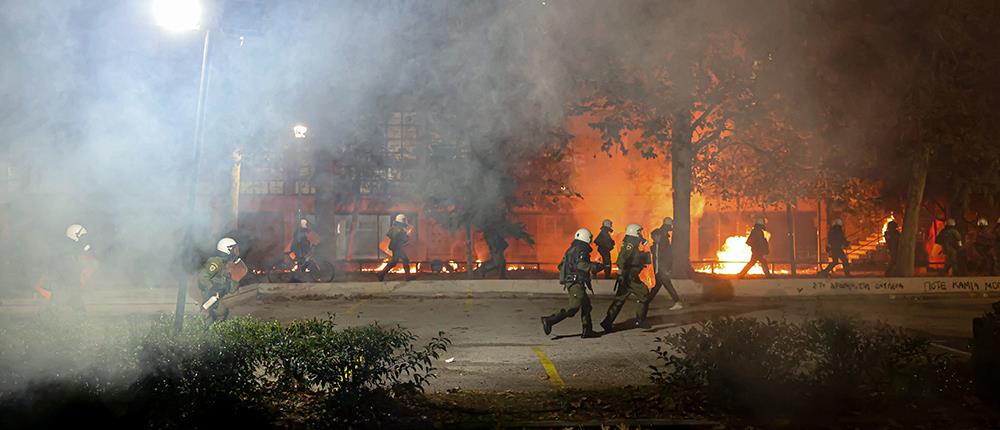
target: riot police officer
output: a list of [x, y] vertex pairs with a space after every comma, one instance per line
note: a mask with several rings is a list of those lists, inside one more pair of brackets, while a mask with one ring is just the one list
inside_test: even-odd
[[389, 230], [386, 235], [389, 239], [389, 249], [392, 253], [390, 260], [383, 270], [378, 274], [378, 280], [383, 282], [387, 273], [393, 269], [398, 263], [402, 262], [405, 275], [404, 280], [408, 281], [410, 276], [410, 262], [404, 248], [409, 242], [407, 230], [409, 226], [404, 214], [398, 214], [395, 217]]
[[642, 236], [642, 227], [637, 224], [630, 224], [626, 227], [625, 236], [618, 256], [617, 263], [620, 272], [616, 283], [615, 296], [607, 311], [606, 317], [600, 324], [605, 332], [610, 332], [613, 328], [614, 321], [630, 295], [640, 307], [637, 311], [635, 325], [641, 328], [650, 328], [646, 319], [647, 305], [649, 290], [639, 277], [643, 268], [650, 263], [650, 254], [640, 251], [639, 247], [647, 242]]
[[309, 239], [310, 231], [308, 220], [302, 217], [299, 221], [299, 226], [294, 230], [292, 242], [290, 246], [290, 250], [294, 256], [296, 272], [296, 278], [300, 277], [305, 271], [307, 267], [307, 263], [310, 257], [313, 246]]
[[884, 238], [889, 255], [889, 263], [886, 272], [886, 276], [898, 276], [899, 247], [900, 237], [901, 234], [899, 229], [898, 224], [895, 220], [892, 220], [887, 223], [885, 232], [884, 233]]
[[769, 253], [769, 243], [765, 234], [765, 224], [762, 218], [755, 219], [755, 224], [746, 242], [751, 249], [751, 258], [738, 275], [739, 280], [744, 278], [748, 272], [755, 264], [759, 263], [763, 270], [765, 277], [770, 278], [771, 274], [766, 257]]
[[614, 247], [615, 242], [611, 236], [613, 232], [612, 225], [612, 221], [609, 219], [604, 219], [599, 233], [594, 242], [601, 257], [604, 268], [605, 279], [609, 279], [611, 275], [611, 252]]
[[843, 229], [843, 221], [839, 218], [834, 220], [833, 224], [828, 233], [827, 249], [830, 254], [832, 261], [819, 274], [829, 276], [837, 264], [842, 264], [846, 275], [850, 277], [850, 268], [848, 259], [845, 250], [850, 244]]
[[82, 282], [85, 266], [84, 262], [91, 247], [84, 237], [89, 232], [82, 224], [73, 224], [67, 227], [65, 234], [70, 241], [62, 244], [57, 260], [57, 266], [53, 272], [52, 293], [52, 305], [59, 307], [65, 307], [78, 312], [84, 312], [85, 308], [82, 295]]
[[591, 286], [591, 276], [603, 268], [603, 264], [590, 261], [592, 234], [589, 230], [582, 228], [575, 233], [573, 241], [565, 253], [562, 261], [559, 266], [560, 270], [560, 282], [566, 290], [569, 296], [568, 307], [554, 314], [541, 318], [544, 333], [548, 336], [551, 332], [552, 326], [569, 317], [574, 316], [577, 312], [581, 312], [582, 330], [581, 337], [586, 338], [598, 337], [597, 333], [593, 331], [591, 316], [592, 307], [587, 291]]
[[673, 300], [675, 304], [668, 310], [679, 310], [683, 308], [680, 298], [672, 284], [671, 280], [672, 268], [672, 247], [670, 235], [673, 227], [673, 220], [669, 217], [665, 217], [662, 222], [661, 226], [651, 232], [651, 236], [653, 243], [651, 250], [653, 266], [655, 278], [655, 284], [650, 292], [648, 301], [645, 305], [647, 308], [661, 288], [665, 287]]
[[506, 279], [507, 275], [505, 252], [509, 245], [504, 236], [504, 231], [497, 226], [491, 226], [484, 229], [483, 236], [489, 250], [489, 259], [477, 270], [484, 279], [490, 271], [496, 271], [499, 275], [500, 279]]
[[986, 218], [980, 218], [977, 222], [977, 226], [972, 242], [973, 247], [976, 253], [980, 273], [991, 276], [995, 274], [995, 262], [993, 252], [993, 247], [995, 239], [990, 229]]
[[226, 320], [229, 315], [229, 309], [223, 304], [223, 298], [233, 289], [233, 282], [228, 265], [235, 261], [239, 255], [237, 242], [233, 238], [225, 237], [217, 242], [217, 253], [207, 259], [201, 270], [198, 280], [198, 287], [202, 294], [202, 308], [208, 311], [208, 316], [211, 322]]
[[962, 247], [962, 238], [961, 234], [956, 227], [956, 220], [949, 218], [946, 222], [946, 227], [939, 232], [936, 238], [935, 242], [942, 247], [943, 252], [945, 256], [945, 264], [940, 274], [946, 275], [950, 272], [954, 275], [959, 275], [961, 271], [958, 260], [960, 251]]

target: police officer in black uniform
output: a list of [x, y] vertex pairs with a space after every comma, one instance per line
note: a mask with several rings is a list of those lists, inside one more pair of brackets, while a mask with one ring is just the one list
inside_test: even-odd
[[391, 259], [382, 271], [378, 275], [378, 280], [383, 282], [387, 273], [395, 267], [398, 263], [402, 262], [405, 275], [403, 280], [408, 281], [410, 277], [410, 262], [405, 250], [405, 246], [409, 243], [409, 239], [407, 231], [408, 225], [404, 214], [398, 214], [395, 217], [389, 230], [386, 235], [390, 241], [388, 248], [392, 253]]
[[651, 236], [653, 243], [651, 250], [656, 285], [651, 290], [646, 305], [647, 308], [661, 288], [665, 287], [673, 300], [675, 304], [668, 310], [679, 310], [684, 307], [678, 294], [672, 284], [671, 278], [672, 270], [672, 247], [670, 235], [673, 227], [673, 220], [669, 217], [665, 217], [661, 226], [651, 232]]
[[898, 276], [899, 246], [901, 233], [899, 229], [898, 224], [895, 220], [891, 220], [887, 224], [884, 234], [884, 238], [889, 255], [889, 263], [885, 275], [888, 276]]
[[498, 272], [500, 279], [506, 279], [507, 271], [506, 265], [505, 252], [509, 245], [505, 238], [502, 229], [496, 226], [489, 226], [483, 232], [483, 237], [489, 249], [489, 259], [477, 270], [484, 279], [489, 272], [495, 270]]
[[604, 219], [599, 233], [594, 242], [601, 257], [603, 265], [605, 266], [604, 271], [605, 279], [609, 279], [611, 276], [612, 265], [611, 252], [615, 245], [615, 242], [611, 236], [613, 232], [612, 225], [612, 221], [609, 219]]

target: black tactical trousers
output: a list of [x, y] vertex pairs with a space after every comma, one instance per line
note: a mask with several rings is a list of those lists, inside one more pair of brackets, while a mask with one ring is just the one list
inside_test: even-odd
[[503, 252], [495, 252], [491, 251], [490, 258], [478, 270], [483, 278], [485, 278], [489, 272], [495, 270], [501, 279], [505, 279], [507, 274], [505, 256]]
[[611, 253], [611, 249], [602, 248], [598, 248], [598, 251], [602, 259], [602, 263], [605, 265], [604, 271], [605, 279], [610, 279], [611, 275], [612, 267]]
[[408, 257], [402, 249], [397, 251], [393, 251], [393, 255], [388, 263], [378, 276], [380, 280], [384, 279], [385, 275], [391, 271], [395, 266], [401, 262], [403, 265], [404, 272], [408, 278], [410, 271], [410, 262]]
[[832, 260], [825, 269], [821, 271], [828, 274], [830, 274], [837, 264], [841, 264], [843, 267], [846, 274], [850, 276], [850, 269], [848, 259], [843, 249], [834, 249], [831, 253]]
[[650, 291], [648, 301], [651, 302], [661, 288], [665, 287], [670, 295], [674, 302], [680, 302], [679, 296], [676, 290], [673, 286], [669, 275], [665, 273], [658, 273], [656, 276], [656, 283]]

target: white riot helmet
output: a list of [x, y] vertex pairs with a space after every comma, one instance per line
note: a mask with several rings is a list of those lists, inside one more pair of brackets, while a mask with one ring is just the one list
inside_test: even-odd
[[400, 223], [404, 223], [404, 225], [407, 221], [406, 218], [404, 214], [397, 214], [394, 219], [394, 221]]
[[574, 239], [582, 241], [587, 243], [591, 243], [592, 239], [592, 234], [589, 230], [585, 228], [580, 228], [582, 229], [577, 230], [574, 236]]
[[833, 221], [833, 225], [838, 226], [843, 226], [843, 220], [839, 218], [838, 218]]
[[604, 219], [602, 222], [602, 227], [611, 228], [612, 228], [612, 221], [609, 219]]
[[66, 235], [71, 241], [78, 242], [83, 235], [87, 234], [87, 231], [85, 227], [79, 224], [73, 224], [68, 226], [66, 230]]
[[630, 236], [639, 238], [642, 228], [639, 224], [629, 224], [626, 228], [625, 232], [625, 236]]
[[765, 224], [765, 220], [762, 218], [756, 218], [755, 221], [755, 225], [764, 226]]
[[988, 226], [988, 222], [986, 218], [979, 218], [979, 220], [977, 222], [977, 226]]
[[226, 237], [219, 240], [217, 244], [217, 250], [227, 255], [231, 255], [233, 248], [238, 244], [233, 238]]
[[662, 221], [662, 222], [664, 226], [673, 227], [673, 219], [670, 217], [664, 217]]
[[956, 223], [955, 219], [951, 218], [949, 218], [948, 220], [947, 218], [946, 225], [949, 226], [955, 226], [956, 224]]

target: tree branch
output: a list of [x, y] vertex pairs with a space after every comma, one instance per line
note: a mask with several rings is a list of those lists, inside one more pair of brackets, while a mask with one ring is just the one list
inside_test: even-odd
[[691, 126], [691, 130], [696, 130], [704, 124], [710, 114], [714, 112], [717, 107], [722, 103], [720, 102], [716, 102], [713, 104], [709, 105], [697, 119], [693, 122]]
[[727, 127], [724, 127], [717, 129], [709, 134], [698, 139], [698, 141], [692, 143], [692, 147], [694, 148], [694, 152], [697, 153], [706, 146], [712, 141], [716, 139], [722, 132], [727, 131], [733, 131], [734, 129]]

